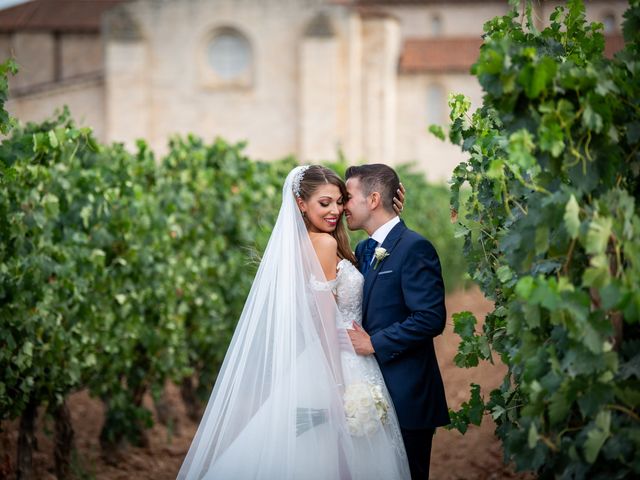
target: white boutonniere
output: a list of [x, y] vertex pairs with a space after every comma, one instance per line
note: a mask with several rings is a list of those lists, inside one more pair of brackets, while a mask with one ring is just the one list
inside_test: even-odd
[[386, 250], [385, 248], [379, 247], [375, 249], [374, 256], [376, 260], [376, 261], [373, 268], [376, 269], [378, 265], [382, 260], [390, 255]]

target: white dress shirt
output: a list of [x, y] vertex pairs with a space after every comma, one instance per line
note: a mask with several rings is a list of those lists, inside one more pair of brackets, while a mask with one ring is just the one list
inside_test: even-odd
[[[394, 217], [382, 225], [375, 231], [373, 233], [370, 237], [378, 242], [377, 248], [378, 247], [383, 244], [384, 241], [390, 232], [400, 221], [400, 216], [394, 216]], [[375, 255], [371, 258], [371, 263], [375, 259]]]

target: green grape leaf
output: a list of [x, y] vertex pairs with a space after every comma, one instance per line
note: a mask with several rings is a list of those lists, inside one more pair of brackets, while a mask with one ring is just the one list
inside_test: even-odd
[[522, 129], [510, 135], [508, 147], [510, 164], [517, 166], [524, 170], [526, 170], [537, 164], [532, 152], [535, 148], [535, 144], [532, 136], [526, 129]]
[[590, 103], [587, 103], [583, 115], [583, 123], [585, 127], [598, 133], [602, 132], [603, 124], [603, 120], [601, 115], [595, 111]]
[[549, 247], [549, 240], [550, 230], [547, 225], [541, 225], [536, 228], [535, 233], [535, 254], [540, 255], [546, 253]]
[[530, 449], [534, 449], [540, 437], [535, 423], [533, 421], [530, 425], [528, 432], [528, 445]]
[[539, 97], [556, 74], [557, 64], [552, 58], [546, 56], [541, 58], [539, 62], [525, 66], [521, 71], [518, 77], [518, 81], [524, 88], [526, 94], [531, 100]]
[[531, 296], [534, 289], [535, 284], [535, 280], [532, 276], [527, 276], [520, 279], [516, 285], [516, 292], [519, 298], [523, 300], [528, 300]]
[[487, 177], [492, 179], [497, 180], [504, 178], [504, 161], [501, 159], [492, 159], [486, 173]]
[[509, 266], [507, 265], [501, 265], [496, 272], [496, 274], [501, 282], [505, 283], [512, 279], [513, 277], [513, 273]]
[[612, 232], [613, 220], [609, 217], [603, 217], [595, 216], [589, 224], [585, 242], [585, 249], [587, 253], [595, 255], [604, 253]]
[[51, 147], [55, 149], [59, 146], [59, 142], [57, 137], [54, 131], [50, 130], [48, 133], [48, 140]]
[[574, 195], [572, 194], [569, 200], [566, 205], [563, 220], [564, 218], [564, 224], [567, 231], [572, 239], [577, 238], [579, 231], [580, 224], [579, 213], [579, 208], [578, 204]]
[[585, 458], [590, 464], [595, 462], [602, 447], [610, 435], [611, 413], [609, 410], [598, 413], [595, 421], [595, 425], [587, 432], [587, 439], [584, 444]]
[[550, 420], [552, 424], [559, 424], [565, 420], [570, 411], [570, 403], [567, 399], [565, 394], [559, 390], [554, 393], [550, 398], [549, 405], [549, 414]]
[[538, 131], [538, 135], [540, 143], [541, 150], [549, 152], [554, 157], [559, 157], [565, 149], [564, 134], [560, 126], [556, 123], [542, 123]]
[[428, 127], [428, 131], [431, 133], [439, 139], [443, 141], [447, 138], [446, 137], [444, 130], [440, 125], [433, 124]]
[[475, 326], [477, 321], [474, 315], [468, 311], [453, 314], [454, 329], [454, 333], [455, 333], [461, 336], [463, 340], [468, 339], [473, 337], [475, 333]]

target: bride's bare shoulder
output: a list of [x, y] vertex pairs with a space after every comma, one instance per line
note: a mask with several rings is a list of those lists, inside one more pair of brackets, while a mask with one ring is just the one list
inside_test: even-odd
[[328, 233], [309, 233], [310, 238], [313, 245], [316, 250], [330, 250], [337, 251], [337, 240], [333, 236]]
[[310, 238], [315, 251], [327, 280], [333, 280], [336, 276], [337, 243], [337, 240], [331, 235], [327, 233], [310, 233]]

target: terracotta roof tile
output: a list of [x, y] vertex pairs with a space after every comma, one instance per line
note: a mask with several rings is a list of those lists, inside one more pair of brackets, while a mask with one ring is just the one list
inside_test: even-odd
[[359, 14], [361, 18], [366, 19], [382, 19], [394, 19], [399, 21], [399, 18], [389, 11], [382, 9], [374, 7], [364, 6], [358, 6], [353, 9]]
[[[482, 42], [481, 38], [467, 37], [469, 38], [419, 38], [407, 39], [404, 44], [400, 60], [400, 72], [405, 73], [432, 73], [459, 72], [468, 73], [473, 63], [477, 60]], [[613, 54], [624, 47], [624, 39], [619, 35], [605, 36], [605, 56], [611, 58]]]
[[96, 32], [100, 30], [101, 16], [106, 10], [127, 0], [33, 0], [0, 11], [0, 32], [27, 31], [27, 30]]
[[400, 60], [400, 72], [405, 73], [444, 72], [469, 72], [470, 67], [476, 60], [479, 54], [479, 49], [482, 42], [481, 38], [467, 37], [469, 38], [447, 38], [407, 39], [404, 44]]
[[442, 4], [462, 4], [485, 3], [489, 1], [502, 4], [507, 3], [500, 0], [350, 0], [342, 0], [342, 3], [350, 3], [354, 5], [383, 5], [387, 6], [408, 5], [419, 5]]

